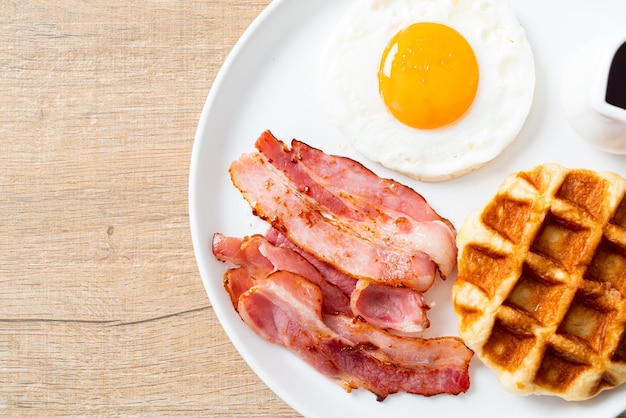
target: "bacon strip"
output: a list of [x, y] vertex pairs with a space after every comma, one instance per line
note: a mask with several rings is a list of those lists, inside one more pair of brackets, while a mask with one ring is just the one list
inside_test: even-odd
[[389, 245], [398, 247], [409, 245], [416, 251], [422, 251], [436, 263], [441, 276], [445, 277], [451, 273], [456, 263], [456, 249], [454, 228], [450, 222], [442, 218], [431, 208], [423, 197], [412, 189], [393, 180], [381, 178], [359, 163], [349, 158], [327, 154], [300, 141], [293, 140], [290, 149], [266, 130], [256, 141], [256, 147], [273, 165], [282, 171], [290, 179], [300, 192], [310, 197], [324, 209], [334, 216], [345, 219], [356, 231], [366, 235], [376, 234], [386, 239]]
[[430, 308], [426, 303], [422, 294], [414, 289], [403, 287], [393, 287], [381, 285], [363, 280], [359, 280], [355, 289], [350, 297], [350, 303], [351, 309], [355, 316], [360, 316], [369, 323], [381, 329], [390, 330], [406, 335], [414, 335], [422, 332], [429, 327], [429, 321], [425, 312]]
[[[359, 199], [361, 205], [370, 205], [374, 207], [381, 207], [392, 210], [419, 222], [436, 221], [442, 221], [453, 231], [453, 226], [449, 221], [441, 217], [432, 209], [421, 195], [409, 187], [393, 180], [380, 177], [358, 162], [346, 157], [330, 155], [303, 142], [294, 139], [291, 144], [292, 148], [291, 154], [306, 167], [308, 174], [314, 177], [316, 182], [337, 195], [344, 195]], [[273, 136], [267, 131], [260, 136], [266, 140]]]
[[414, 335], [423, 331], [430, 325], [426, 313], [429, 308], [420, 292], [410, 288], [385, 286], [362, 280], [357, 281], [300, 249], [285, 236], [274, 228], [269, 228], [265, 235], [269, 242], [277, 246], [291, 249], [299, 253], [311, 263], [323, 276], [326, 280], [340, 288], [350, 299], [350, 306], [354, 316], [359, 316], [371, 324], [385, 330], [391, 330], [404, 335]]
[[383, 331], [362, 320], [341, 314], [335, 315], [323, 315], [323, 322], [336, 333], [356, 344], [370, 343], [381, 349], [387, 357], [380, 357], [382, 359], [407, 366], [414, 367], [418, 366], [432, 368], [441, 368], [453, 370], [459, 373], [459, 377], [467, 374], [469, 364], [473, 356], [473, 351], [466, 347], [461, 338], [449, 336], [425, 339], [398, 336]]
[[[391, 226], [385, 230], [375, 231], [376, 220], [369, 220], [355, 230], [355, 223], [339, 217], [330, 218], [321, 209], [318, 203], [298, 191], [284, 173], [275, 167], [263, 156], [257, 153], [243, 155], [231, 165], [230, 172], [233, 183], [241, 192], [252, 208], [253, 212], [283, 233], [299, 247], [354, 278], [374, 281], [393, 286], [402, 285], [424, 291], [432, 285], [436, 271], [435, 265], [425, 253], [415, 249], [416, 245], [404, 242], [402, 246], [389, 245], [393, 231], [397, 235], [403, 234], [400, 228]], [[425, 241], [429, 240], [426, 236], [417, 237]]]
[[[467, 391], [469, 384], [467, 365], [460, 367], [444, 367], [441, 362], [395, 361], [388, 351], [364, 340], [354, 343], [355, 337], [347, 338], [335, 332], [324, 323], [321, 312], [321, 291], [301, 276], [282, 271], [271, 274], [265, 281], [254, 286], [239, 299], [238, 310], [243, 320], [256, 332], [271, 342], [283, 345], [325, 375], [341, 384], [347, 391], [361, 387], [373, 392], [381, 402], [389, 395], [401, 391], [429, 396], [444, 393], [456, 394]], [[438, 358], [439, 344], [419, 339], [406, 339], [397, 344], [400, 349], [421, 351], [423, 358]]]
[[276, 271], [282, 270], [296, 273], [303, 276], [320, 287], [323, 294], [323, 304], [325, 312], [335, 313], [340, 312], [348, 314], [352, 313], [349, 304], [349, 300], [340, 289], [325, 280], [318, 270], [299, 254], [291, 250], [272, 245], [261, 234], [243, 238], [228, 237], [216, 232], [213, 237], [212, 246], [213, 253], [218, 260], [230, 262], [241, 267], [228, 271], [224, 278], [224, 285], [236, 307], [240, 296], [251, 287], [261, 281], [265, 280], [267, 276]]
[[277, 229], [270, 227], [265, 235], [268, 241], [274, 245], [281, 247], [290, 249], [299, 253], [321, 273], [326, 280], [340, 288], [347, 297], [350, 297], [356, 288], [357, 280], [339, 271], [330, 265], [321, 261], [309, 253], [299, 248]]

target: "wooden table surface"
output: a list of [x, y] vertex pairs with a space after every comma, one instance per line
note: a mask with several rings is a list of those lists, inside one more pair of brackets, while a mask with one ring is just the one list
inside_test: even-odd
[[211, 84], [232, 46], [270, 0], [163, 0], [94, 2], [81, 0], [0, 1], [0, 277], [0, 415], [23, 416], [86, 415], [285, 417], [297, 415], [255, 376], [231, 344], [215, 316], [201, 282], [190, 239], [187, 192], [190, 156], [197, 122]]

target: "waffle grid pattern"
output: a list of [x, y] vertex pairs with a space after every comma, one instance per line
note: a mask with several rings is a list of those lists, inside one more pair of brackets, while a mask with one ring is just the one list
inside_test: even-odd
[[547, 164], [508, 177], [485, 208], [470, 215], [459, 232], [457, 239], [459, 250], [458, 276], [453, 288], [453, 302], [459, 321], [460, 335], [484, 363], [495, 371], [501, 383], [513, 393], [557, 395], [569, 400], [585, 400], [626, 381], [626, 180], [613, 173], [598, 173], [587, 170], [570, 170], [554, 164]]

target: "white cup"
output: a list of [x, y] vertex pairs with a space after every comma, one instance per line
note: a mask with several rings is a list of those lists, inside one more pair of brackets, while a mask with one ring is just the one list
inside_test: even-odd
[[[586, 141], [607, 152], [618, 154], [626, 154], [626, 108], [621, 107], [626, 100], [623, 96], [618, 102], [609, 98], [613, 103], [607, 100], [607, 89], [612, 87], [615, 83], [608, 83], [621, 77], [622, 82], [626, 84], [626, 71], [611, 71], [613, 65], [621, 56], [622, 62], [626, 62], [626, 34], [608, 34], [591, 39], [579, 48], [570, 61], [563, 79], [562, 94], [563, 106], [566, 118], [575, 131]], [[617, 70], [617, 66], [612, 69]]]

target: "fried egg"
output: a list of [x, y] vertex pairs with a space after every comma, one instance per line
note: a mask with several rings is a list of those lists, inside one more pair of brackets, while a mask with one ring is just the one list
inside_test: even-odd
[[420, 180], [437, 181], [458, 177], [480, 167], [497, 156], [516, 138], [529, 113], [534, 95], [535, 75], [533, 54], [525, 33], [507, 0], [359, 0], [351, 4], [328, 39], [322, 54], [320, 72], [320, 92], [329, 116], [349, 142], [364, 156], [389, 168]]

